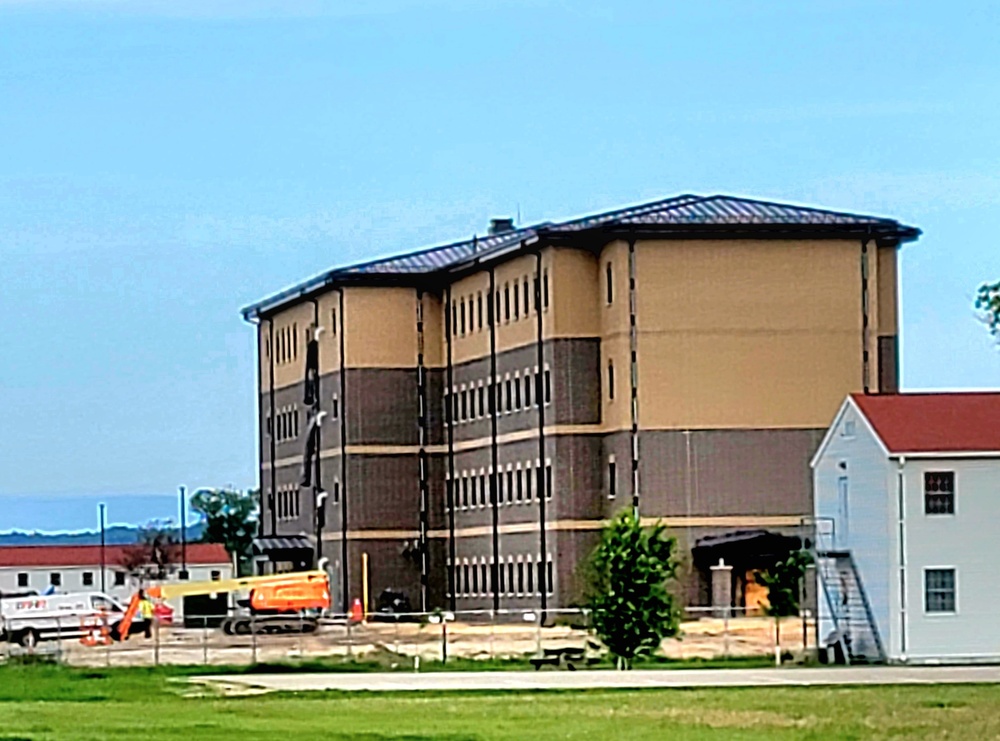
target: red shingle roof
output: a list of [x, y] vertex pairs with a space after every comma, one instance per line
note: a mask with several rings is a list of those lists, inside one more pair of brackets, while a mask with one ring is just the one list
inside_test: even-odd
[[[94, 545], [82, 546], [12, 546], [0, 547], [0, 567], [58, 567], [89, 566], [100, 567], [100, 546]], [[186, 545], [186, 562], [191, 565], [225, 564], [231, 561], [224, 545], [212, 543], [194, 543]], [[105, 550], [105, 563], [112, 569], [122, 561], [125, 550], [128, 546], [116, 545], [106, 545]]]
[[1000, 392], [952, 392], [948, 393], [906, 393], [894, 395], [874, 395], [852, 394], [852, 398], [891, 453], [976, 452], [1000, 452]]

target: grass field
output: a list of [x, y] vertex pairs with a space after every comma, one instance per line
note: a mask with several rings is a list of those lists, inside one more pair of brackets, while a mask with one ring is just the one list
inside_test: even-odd
[[318, 739], [370, 741], [440, 739], [628, 739], [813, 739], [944, 738], [983, 739], [1000, 737], [1000, 686], [962, 686], [744, 689], [432, 694], [336, 694], [268, 695], [245, 698], [193, 697], [184, 670], [126, 669], [87, 671], [51, 666], [10, 666], [0, 668], [0, 740], [174, 739], [224, 739], [228, 741]]

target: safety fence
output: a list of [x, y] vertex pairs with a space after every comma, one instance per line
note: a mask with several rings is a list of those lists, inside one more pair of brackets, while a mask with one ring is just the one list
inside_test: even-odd
[[[176, 624], [153, 623], [147, 636], [141, 625], [124, 641], [115, 640], [113, 625], [64, 619], [42, 634], [34, 645], [23, 646], [13, 642], [0, 643], [0, 660], [29, 654], [73, 665], [101, 666], [222, 665], [320, 661], [330, 663], [358, 661], [374, 662], [386, 669], [417, 668], [430, 662], [519, 659], [540, 666], [597, 665], [606, 660], [604, 649], [594, 634], [586, 610], [532, 610], [491, 610], [398, 614], [372, 614], [360, 623], [336, 616], [282, 618], [248, 615], [222, 629], [220, 616], [200, 618], [188, 615]], [[686, 607], [678, 636], [664, 640], [659, 655], [669, 659], [717, 659], [775, 655], [776, 622], [756, 611], [747, 613], [739, 607], [721, 612], [709, 607]], [[781, 620], [780, 633], [781, 650], [797, 656], [817, 644], [815, 621], [806, 616]]]

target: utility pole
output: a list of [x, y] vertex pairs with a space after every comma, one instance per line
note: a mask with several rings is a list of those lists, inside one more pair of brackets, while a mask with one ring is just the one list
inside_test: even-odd
[[186, 547], [187, 543], [186, 536], [186, 505], [185, 486], [179, 486], [180, 512], [181, 550], [182, 567], [180, 577], [182, 580], [186, 580], [188, 576], [186, 557]]
[[102, 593], [106, 593], [106, 563], [105, 548], [106, 544], [105, 539], [105, 515], [106, 505], [100, 502], [99, 509], [100, 550], [101, 586]]

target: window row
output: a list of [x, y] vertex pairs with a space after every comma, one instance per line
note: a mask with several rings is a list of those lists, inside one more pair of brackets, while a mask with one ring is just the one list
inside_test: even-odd
[[265, 340], [265, 352], [267, 357], [271, 357], [272, 348], [274, 352], [274, 360], [276, 365], [284, 365], [295, 361], [298, 357], [298, 331], [297, 322], [276, 329], [273, 334], [274, 349], [271, 345], [271, 339], [269, 335]]
[[[538, 406], [539, 395], [547, 406], [552, 400], [551, 371], [546, 367], [539, 377], [537, 366], [533, 372], [527, 369], [507, 374], [493, 384], [485, 380], [458, 385], [444, 395], [445, 423], [449, 424], [453, 419], [458, 424], [489, 418], [493, 413], [504, 414], [530, 410]], [[542, 388], [537, 388], [540, 377]]]
[[[554, 570], [552, 557], [550, 554], [544, 563], [539, 557], [517, 555], [501, 559], [494, 575], [492, 558], [481, 558], [463, 559], [454, 570], [449, 562], [449, 583], [454, 585], [456, 597], [484, 597], [491, 596], [495, 593], [508, 597], [541, 595], [543, 580], [547, 594], [554, 595]], [[490, 588], [495, 578], [498, 583], [498, 589]]]
[[276, 411], [275, 418], [276, 424], [272, 424], [272, 419], [269, 414], [266, 419], [267, 434], [275, 436], [277, 442], [281, 442], [297, 438], [299, 434], [299, 423], [300, 417], [297, 405], [290, 405]]
[[[537, 458], [533, 464], [529, 462], [512, 464], [507, 464], [505, 471], [502, 467], [496, 478], [497, 500], [498, 505], [509, 505], [538, 501], [543, 485], [548, 500], [553, 497], [553, 475], [551, 461], [547, 460], [543, 470]], [[446, 480], [448, 501], [453, 503], [453, 507], [460, 510], [491, 507], [490, 487], [493, 471], [490, 467], [469, 471], [463, 471], [455, 477], [454, 482], [450, 479]], [[544, 482], [539, 481], [539, 475], [543, 476]]]
[[293, 520], [299, 517], [300, 511], [300, 493], [298, 484], [290, 484], [278, 488], [275, 499], [276, 516], [278, 520]]
[[[528, 318], [531, 314], [531, 306], [538, 312], [538, 295], [537, 273], [530, 276], [526, 275], [512, 281], [506, 281], [502, 287], [498, 286], [494, 293], [480, 291], [452, 300], [450, 305], [452, 334], [462, 336], [482, 331], [490, 326], [491, 308], [498, 322], [508, 323]], [[543, 308], [547, 309], [549, 305], [549, 294], [548, 271], [544, 270], [541, 288], [541, 300]]]

